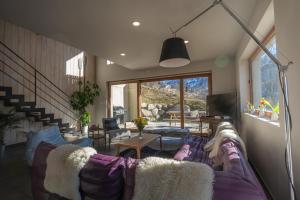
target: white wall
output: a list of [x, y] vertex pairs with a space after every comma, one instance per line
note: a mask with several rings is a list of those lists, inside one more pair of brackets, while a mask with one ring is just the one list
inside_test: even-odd
[[[275, 23], [275, 30], [278, 49], [296, 63], [289, 70], [288, 75], [290, 95], [290, 103], [294, 125], [293, 133], [294, 157], [294, 164], [296, 183], [296, 187], [299, 193], [300, 187], [300, 159], [296, 148], [299, 143], [300, 124], [298, 122], [300, 118], [300, 109], [298, 105], [300, 101], [300, 89], [299, 91], [300, 80], [298, 77], [300, 73], [299, 67], [297, 63], [300, 63], [300, 44], [299, 40], [300, 30], [299, 23], [300, 15], [299, 11], [300, 7], [300, 2], [293, 0], [274, 0], [274, 12], [275, 20], [270, 18], [270, 14], [263, 14], [270, 9], [269, 4], [272, 1], [259, 1], [257, 7], [250, 23], [254, 30], [257, 30], [265, 36], [270, 28], [271, 22]], [[241, 130], [242, 137], [245, 141], [249, 155], [249, 160], [254, 164], [256, 169], [259, 173], [274, 198], [279, 200], [284, 199], [289, 199], [288, 181], [284, 164], [284, 139], [283, 104], [281, 98], [280, 105], [281, 114], [280, 125], [278, 126], [245, 114], [241, 114], [242, 132]], [[242, 42], [236, 57], [236, 72], [237, 88], [241, 104], [241, 110], [245, 105], [250, 95], [249, 80], [249, 66], [247, 60], [255, 48], [252, 43], [249, 43], [249, 39], [246, 35]], [[287, 60], [282, 60], [284, 64]]]
[[[0, 19], [0, 40], [3, 42], [31, 65], [45, 76], [56, 85], [65, 93], [69, 95], [78, 88], [77, 85], [79, 78], [75, 76], [66, 76], [66, 62], [81, 52], [82, 50], [52, 39], [42, 35], [37, 34], [29, 30]], [[39, 80], [40, 79], [58, 93], [65, 98], [65, 102], [51, 90], [40, 82], [37, 82], [38, 89], [38, 94], [44, 98], [44, 99], [37, 97], [37, 107], [46, 108], [46, 113], [55, 113], [55, 118], [59, 118], [63, 119], [63, 123], [69, 123], [76, 126], [76, 120], [72, 119], [78, 117], [69, 110], [72, 110], [69, 104], [69, 99], [52, 86], [46, 81], [38, 75]], [[34, 76], [28, 74], [17, 65], [12, 62], [2, 54], [0, 52], [0, 59], [12, 67], [17, 71], [25, 76], [24, 78], [2, 63], [0, 63], [0, 69], [5, 71], [5, 73], [0, 72], [0, 85], [12, 87], [14, 94], [18, 94], [25, 95], [25, 101], [34, 101], [34, 84], [31, 84], [26, 78], [30, 80], [33, 83]], [[87, 59], [87, 65], [85, 71], [85, 79], [94, 82], [95, 80], [95, 56], [86, 53]], [[29, 87], [32, 91], [25, 88], [4, 74], [7, 73], [22, 83]], [[23, 62], [19, 61], [20, 64], [33, 74], [34, 74], [34, 70], [24, 64]], [[10, 55], [12, 55], [1, 45], [0, 44], [0, 49]], [[60, 108], [63, 112], [60, 111], [52, 105]], [[72, 118], [66, 115], [67, 112]]]
[[102, 90], [101, 97], [99, 97], [95, 103], [96, 105], [96, 121], [101, 122], [101, 119], [106, 116], [106, 102], [107, 90], [106, 85], [107, 81], [111, 81], [132, 79], [149, 77], [158, 76], [169, 75], [182, 73], [201, 72], [212, 71], [212, 88], [213, 94], [223, 93], [234, 92], [236, 91], [235, 84], [235, 67], [233, 61], [225, 67], [221, 68], [216, 67], [213, 61], [197, 62], [191, 63], [190, 65], [182, 67], [170, 69], [160, 67], [144, 70], [130, 70], [124, 67], [117, 65], [106, 65], [106, 60], [97, 57], [96, 74], [96, 81]]
[[[277, 41], [279, 50], [285, 54], [287, 57], [296, 63], [290, 67], [288, 71], [289, 93], [290, 107], [293, 120], [293, 125], [292, 137], [294, 165], [294, 175], [296, 183], [295, 183], [297, 192], [299, 199], [300, 189], [300, 154], [298, 148], [300, 144], [300, 122], [300, 108], [299, 104], [300, 100], [300, 77], [299, 79], [300, 71], [300, 25], [299, 21], [300, 17], [300, 0], [274, 0], [275, 16], [275, 23], [277, 30]], [[283, 60], [285, 64], [287, 60]]]

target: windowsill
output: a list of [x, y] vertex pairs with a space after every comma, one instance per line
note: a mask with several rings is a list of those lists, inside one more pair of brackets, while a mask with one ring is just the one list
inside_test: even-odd
[[246, 115], [260, 121], [264, 123], [267, 123], [274, 126], [279, 127], [280, 127], [280, 125], [279, 121], [272, 121], [268, 119], [260, 117], [259, 116], [248, 113], [244, 113], [244, 115]]

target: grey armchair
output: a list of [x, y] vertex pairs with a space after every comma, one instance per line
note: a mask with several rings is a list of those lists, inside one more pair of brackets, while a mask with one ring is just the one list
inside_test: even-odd
[[[123, 134], [121, 133], [127, 132], [127, 129], [121, 128], [123, 129], [119, 128], [119, 127], [117, 123], [117, 119], [115, 118], [103, 118], [102, 120], [104, 133], [105, 137], [106, 138], [108, 134], [108, 145], [110, 150], [111, 140], [111, 139], [117, 136]], [[106, 147], [106, 141], [105, 143], [105, 149]]]
[[[128, 131], [126, 128], [119, 128], [116, 118], [103, 118], [102, 121], [104, 134], [106, 139], [106, 135], [108, 135], [108, 147], [110, 150], [111, 139], [117, 136], [122, 135], [122, 133], [124, 133]], [[106, 141], [105, 143], [105, 149], [106, 147]], [[129, 138], [131, 137], [129, 136], [128, 136]]]

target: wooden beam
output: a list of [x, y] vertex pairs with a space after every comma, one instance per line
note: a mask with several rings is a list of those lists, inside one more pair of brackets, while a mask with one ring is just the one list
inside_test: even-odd
[[141, 115], [141, 84], [139, 80], [137, 83], [137, 116], [140, 117]]
[[184, 81], [181, 77], [180, 82], [180, 113], [181, 121], [180, 119], [181, 127], [182, 128], [184, 128]]
[[110, 82], [107, 82], [107, 88], [106, 86], [107, 94], [107, 117], [111, 117], [111, 86]]

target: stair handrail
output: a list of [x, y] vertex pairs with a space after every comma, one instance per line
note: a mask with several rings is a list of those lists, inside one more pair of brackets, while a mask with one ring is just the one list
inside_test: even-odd
[[9, 47], [3, 42], [0, 39], [0, 44], [4, 46], [6, 48], [17, 57], [21, 60], [27, 65], [31, 68], [37, 73], [47, 80], [50, 83], [57, 89], [61, 92], [67, 97], [69, 98], [70, 96], [68, 95], [54, 83], [50, 80], [38, 70], [23, 58], [19, 55], [13, 50]]
[[[64, 98], [60, 95], [53, 90], [55, 89], [53, 89], [46, 84], [42, 82], [42, 80], [37, 77], [37, 73], [35, 70], [34, 73], [31, 72], [25, 68], [20, 64], [16, 61], [10, 57], [10, 56], [0, 49], [0, 53], [2, 53], [4, 55], [11, 61], [15, 64], [17, 65], [29, 74], [35, 77], [35, 85], [34, 83], [36, 89], [37, 80], [44, 85], [49, 89], [56, 93], [60, 98], [66, 102], [70, 102]], [[35, 97], [35, 102], [36, 100], [36, 95]], [[8, 64], [6, 63], [5, 63], [6, 65]], [[69, 95], [68, 98], [70, 98]], [[9, 67], [11, 67], [10, 65]], [[66, 95], [65, 93], [64, 95]]]
[[[34, 82], [33, 82], [29, 80], [21, 74], [13, 70], [14, 71], [18, 74], [24, 78], [25, 78], [32, 84], [34, 84], [34, 91], [33, 91], [26, 86], [15, 79], [8, 74], [5, 74], [12, 78], [24, 87], [28, 89], [30, 90], [28, 91], [34, 92], [34, 94], [35, 104], [37, 101], [37, 96], [38, 96], [63, 113], [66, 114], [74, 120], [77, 120], [51, 103], [41, 96], [37, 94], [37, 80], [51, 90], [58, 96], [63, 100], [66, 102], [70, 102], [69, 101], [70, 96], [68, 95], [54, 83], [50, 80], [43, 74], [33, 66], [17, 53], [8, 46], [2, 41], [0, 39], [0, 44], [6, 48], [6, 49], [23, 62], [28, 66], [34, 71], [34, 74], [33, 74], [16, 61], [13, 59], [7, 54], [4, 51], [0, 50], [0, 52], [10, 59], [13, 62], [24, 70], [31, 75], [34, 76]], [[47, 84], [43, 83], [41, 79], [37, 78], [37, 74], [38, 74], [43, 78], [50, 83], [50, 85], [54, 87], [64, 95], [69, 99], [67, 100], [60, 95], [50, 87]], [[70, 111], [74, 114], [75, 114], [74, 110], [69, 109], [71, 108], [66, 108], [63, 104], [55, 99], [55, 100], [69, 111]], [[0, 61], [11, 69], [14, 69], [9, 65], [3, 61], [2, 60]], [[40, 87], [38, 88], [43, 92]], [[1, 70], [3, 73], [5, 72]]]

